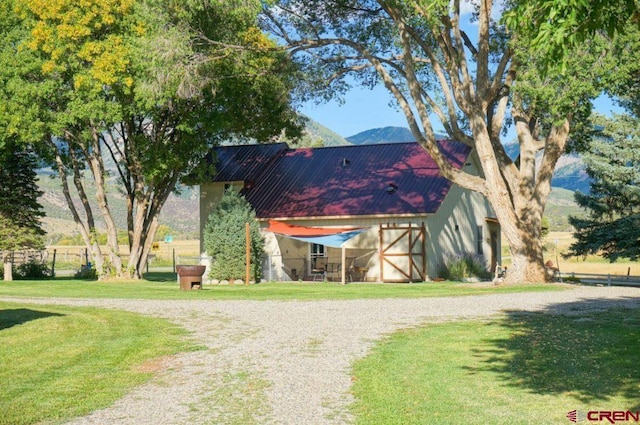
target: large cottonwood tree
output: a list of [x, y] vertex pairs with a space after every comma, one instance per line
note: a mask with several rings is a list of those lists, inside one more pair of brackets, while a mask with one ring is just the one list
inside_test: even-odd
[[[484, 194], [494, 209], [511, 252], [512, 265], [506, 280], [510, 282], [537, 282], [546, 280], [541, 239], [542, 219], [556, 162], [565, 151], [572, 125], [589, 115], [589, 99], [597, 95], [599, 88], [595, 86], [603, 69], [598, 63], [599, 45], [595, 36], [593, 42], [575, 45], [567, 57], [567, 67], [572, 73], [562, 75], [561, 69], [552, 67], [544, 76], [537, 72], [546, 58], [532, 55], [531, 46], [536, 34], [507, 30], [493, 19], [503, 11], [495, 9], [493, 0], [480, 0], [472, 13], [465, 13], [462, 7], [471, 3], [458, 0], [282, 0], [274, 7], [265, 7], [263, 25], [279, 39], [292, 57], [306, 68], [310, 77], [308, 87], [326, 94], [344, 90], [352, 80], [370, 86], [383, 83], [405, 116], [415, 138], [433, 157], [445, 177], [460, 186]], [[451, 137], [473, 147], [477, 153], [482, 167], [480, 175], [473, 175], [453, 167], [447, 162], [436, 141], [434, 125], [442, 126]], [[503, 147], [504, 130], [510, 123], [514, 126], [520, 148], [520, 157], [514, 161], [508, 157]]]
[[[262, 4], [257, 1], [90, 0], [81, 2], [71, 0], [10, 0], [0, 11], [10, 19], [0, 32], [10, 43], [3, 44], [3, 66], [14, 66], [11, 71], [0, 72], [9, 85], [4, 97], [12, 103], [12, 110], [1, 120], [15, 136], [48, 143], [69, 207], [100, 276], [108, 275], [140, 277], [158, 225], [158, 216], [169, 194], [188, 176], [196, 181], [204, 156], [213, 145], [231, 136], [244, 136], [264, 140], [279, 134], [285, 128], [295, 131], [294, 114], [290, 106], [291, 68], [288, 60], [256, 26], [256, 16]], [[123, 265], [117, 239], [117, 226], [110, 204], [109, 181], [126, 197], [130, 256]], [[96, 240], [98, 216], [106, 224], [107, 252], [103, 253]], [[90, 202], [86, 176], [91, 177], [96, 193], [96, 202]], [[27, 111], [31, 113], [30, 127], [18, 118]]]

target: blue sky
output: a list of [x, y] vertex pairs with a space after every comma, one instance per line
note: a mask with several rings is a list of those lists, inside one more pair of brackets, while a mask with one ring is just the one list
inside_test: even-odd
[[[312, 102], [306, 103], [299, 111], [345, 138], [370, 129], [391, 126], [408, 127], [406, 120], [401, 112], [393, 106], [389, 106], [391, 95], [384, 86], [380, 85], [372, 90], [356, 85], [344, 96], [344, 103], [333, 101], [317, 105]], [[610, 116], [612, 112], [621, 113], [621, 109], [605, 96], [601, 96], [594, 103], [595, 109], [602, 114]], [[471, 3], [478, 0], [461, 2], [463, 16], [467, 15], [472, 9]], [[496, 0], [494, 4], [494, 18], [498, 19], [498, 14], [502, 9], [503, 0]], [[468, 30], [468, 34], [473, 38], [476, 24], [463, 22], [462, 25]], [[432, 122], [436, 133], [444, 133], [442, 125], [436, 120]], [[510, 141], [514, 136], [509, 135], [505, 138], [505, 142]]]
[[371, 90], [361, 87], [353, 87], [344, 98], [345, 102], [341, 104], [336, 101], [316, 105], [312, 102], [308, 102], [301, 108], [301, 112], [314, 120], [344, 137], [348, 137], [369, 129], [391, 126], [408, 127], [407, 122], [403, 114], [394, 107], [389, 105], [392, 96], [382, 85]]
[[[391, 126], [408, 127], [403, 114], [393, 106], [388, 106], [391, 96], [382, 85], [372, 90], [361, 87], [353, 87], [344, 98], [345, 102], [341, 104], [336, 101], [316, 105], [312, 102], [307, 103], [299, 110], [305, 115], [334, 131], [345, 138], [370, 129]], [[607, 96], [602, 96], [594, 102], [595, 109], [600, 113], [609, 116], [613, 113], [621, 113], [622, 109], [617, 106]], [[441, 125], [434, 120], [433, 124], [436, 132], [444, 132]]]

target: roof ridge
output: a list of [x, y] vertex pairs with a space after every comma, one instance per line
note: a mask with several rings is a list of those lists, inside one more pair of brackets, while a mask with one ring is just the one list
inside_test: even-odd
[[[387, 146], [391, 146], [412, 145], [416, 144], [421, 145], [416, 141], [410, 141], [408, 142], [395, 142], [373, 143], [354, 144], [342, 145], [329, 146], [325, 146], [293, 147], [288, 147], [287, 151], [319, 150], [323, 150], [345, 148], [361, 148], [368, 147]], [[441, 138], [436, 140], [436, 142], [449, 142], [464, 143], [458, 141], [451, 138]]]

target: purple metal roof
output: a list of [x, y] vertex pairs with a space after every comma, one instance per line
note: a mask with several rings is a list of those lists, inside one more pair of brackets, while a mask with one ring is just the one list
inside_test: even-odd
[[[253, 184], [242, 192], [255, 209], [258, 218], [291, 218], [378, 215], [419, 214], [436, 212], [451, 187], [450, 182], [440, 175], [437, 166], [428, 153], [417, 143], [397, 143], [283, 150], [258, 176], [240, 178], [242, 173], [238, 167], [242, 161], [235, 161], [232, 175], [235, 180], [252, 180]], [[467, 145], [452, 141], [440, 141], [441, 146], [450, 162], [458, 168], [462, 167], [471, 150]], [[249, 174], [256, 169], [250, 162], [244, 174]], [[228, 158], [246, 157], [244, 153], [236, 153]], [[220, 164], [220, 171], [225, 170], [232, 165]], [[231, 181], [222, 179], [219, 174], [215, 181]], [[244, 147], [238, 146], [238, 150], [242, 151]], [[220, 155], [221, 160], [228, 157]]]
[[215, 172], [212, 181], [217, 182], [246, 181], [255, 181], [270, 163], [288, 148], [287, 143], [278, 143], [276, 144], [257, 144], [237, 146], [224, 146], [213, 149], [213, 157], [208, 158], [210, 164], [215, 164]]

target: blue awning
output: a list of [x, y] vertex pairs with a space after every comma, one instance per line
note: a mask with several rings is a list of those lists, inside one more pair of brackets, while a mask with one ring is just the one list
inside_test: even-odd
[[308, 243], [313, 243], [336, 248], [341, 248], [347, 241], [368, 229], [360, 229], [358, 230], [349, 232], [339, 233], [331, 235], [321, 236], [312, 236], [308, 237], [300, 236], [282, 235], [289, 238], [294, 239]]
[[369, 228], [338, 228], [312, 227], [293, 225], [276, 221], [270, 221], [269, 226], [266, 230], [285, 237], [309, 243], [313, 243], [337, 248], [341, 248], [350, 239], [365, 231], [369, 230]]

